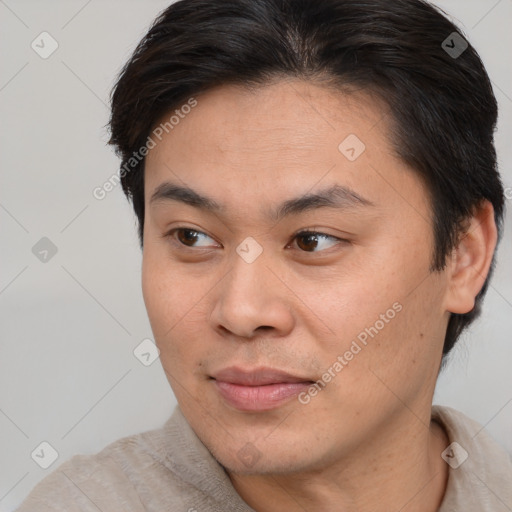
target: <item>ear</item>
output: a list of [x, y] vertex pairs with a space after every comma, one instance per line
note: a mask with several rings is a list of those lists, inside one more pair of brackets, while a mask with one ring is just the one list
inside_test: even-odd
[[445, 298], [445, 310], [453, 313], [463, 314], [469, 312], [474, 308], [475, 298], [483, 286], [488, 274], [497, 242], [497, 228], [495, 222], [493, 205], [486, 200], [475, 208], [475, 212], [469, 220], [466, 232], [462, 234], [457, 246], [452, 252], [447, 270], [448, 286]]

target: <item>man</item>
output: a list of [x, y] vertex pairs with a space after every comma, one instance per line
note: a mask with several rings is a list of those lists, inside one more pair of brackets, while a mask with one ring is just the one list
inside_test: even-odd
[[161, 361], [179, 406], [164, 428], [119, 440], [93, 456], [75, 456], [37, 486], [18, 510], [249, 511], [503, 511], [512, 510], [512, 461], [472, 420], [449, 408], [431, 406], [440, 365], [465, 327], [479, 314], [501, 229], [504, 202], [493, 143], [497, 109], [490, 82], [477, 54], [453, 24], [431, 5], [419, 0], [181, 0], [161, 14], [121, 73], [112, 96], [111, 140], [122, 160], [120, 177], [138, 217], [143, 257], [143, 293]]

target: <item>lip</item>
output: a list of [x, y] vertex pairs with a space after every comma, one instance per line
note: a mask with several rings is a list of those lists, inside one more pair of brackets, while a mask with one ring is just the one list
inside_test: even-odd
[[306, 377], [296, 376], [284, 371], [268, 368], [261, 368], [246, 370], [236, 367], [230, 367], [215, 373], [212, 377], [217, 390], [227, 403], [239, 410], [249, 412], [260, 412], [274, 409], [279, 407], [309, 387], [313, 381]]

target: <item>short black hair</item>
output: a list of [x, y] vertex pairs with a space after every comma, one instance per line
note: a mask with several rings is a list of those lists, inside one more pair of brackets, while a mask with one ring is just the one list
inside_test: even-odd
[[[264, 86], [281, 78], [297, 78], [337, 86], [340, 92], [357, 89], [375, 94], [387, 104], [391, 113], [392, 132], [390, 137], [395, 153], [422, 178], [430, 194], [434, 240], [431, 271], [442, 271], [450, 253], [464, 233], [465, 222], [485, 199], [492, 203], [500, 237], [504, 210], [504, 191], [497, 168], [494, 135], [497, 119], [497, 104], [489, 77], [477, 52], [458, 29], [440, 9], [423, 0], [178, 0], [158, 16], [121, 71], [111, 96], [110, 141], [122, 161], [120, 174], [123, 190], [131, 200], [139, 223], [139, 239], [142, 247], [144, 220], [144, 158], [134, 159], [133, 154], [146, 145], [150, 133], [162, 116], [209, 89], [226, 84], [239, 84], [247, 87]], [[494, 257], [490, 273], [476, 300], [473, 310], [465, 314], [451, 314], [442, 353], [448, 354], [461, 333], [479, 314], [494, 266]]]

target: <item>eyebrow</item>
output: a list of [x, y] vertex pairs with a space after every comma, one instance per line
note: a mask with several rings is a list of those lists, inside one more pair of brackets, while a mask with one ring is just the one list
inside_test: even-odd
[[[361, 196], [348, 187], [336, 184], [318, 192], [305, 195], [285, 201], [276, 208], [271, 209], [267, 216], [273, 221], [278, 221], [287, 216], [296, 215], [315, 209], [326, 207], [344, 209], [375, 206], [373, 202]], [[186, 186], [181, 186], [168, 182], [164, 182], [157, 187], [151, 197], [150, 204], [162, 201], [177, 201], [208, 212], [217, 213], [225, 212], [226, 208], [213, 199], [201, 194]]]

